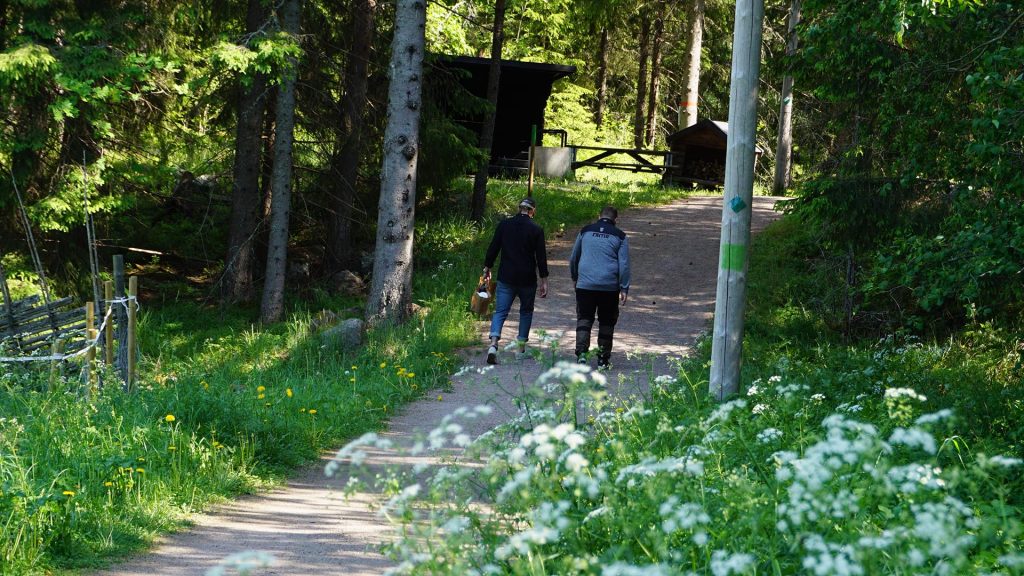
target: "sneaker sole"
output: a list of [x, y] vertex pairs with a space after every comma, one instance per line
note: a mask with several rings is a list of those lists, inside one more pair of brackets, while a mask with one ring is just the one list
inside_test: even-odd
[[487, 356], [487, 360], [486, 360], [488, 364], [497, 364], [496, 354], [490, 354], [490, 352]]

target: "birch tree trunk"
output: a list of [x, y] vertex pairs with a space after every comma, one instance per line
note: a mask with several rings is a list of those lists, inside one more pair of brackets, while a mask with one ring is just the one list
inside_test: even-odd
[[361, 157], [364, 116], [368, 83], [367, 71], [372, 48], [377, 0], [359, 0], [352, 3], [352, 41], [348, 54], [344, 80], [345, 91], [341, 101], [341, 124], [338, 130], [339, 147], [333, 164], [338, 176], [334, 209], [329, 225], [325, 267], [327, 273], [332, 274], [345, 268], [353, 261], [351, 236], [353, 227], [352, 214], [356, 188], [359, 162]]
[[388, 102], [388, 122], [385, 130], [375, 254], [372, 282], [367, 303], [366, 316], [369, 325], [400, 322], [410, 315], [411, 301], [412, 257], [416, 194], [416, 171], [419, 148], [419, 132], [426, 9], [424, 0], [396, 0], [394, 37], [392, 48]]
[[603, 122], [606, 103], [607, 91], [608, 57], [609, 32], [607, 26], [603, 26], [601, 32], [601, 36], [598, 55], [599, 65], [596, 87], [596, 99], [595, 122], [597, 128], [601, 128]]
[[725, 183], [721, 230], [720, 253], [712, 343], [712, 358], [708, 391], [720, 401], [738, 392], [743, 335], [746, 281], [753, 190], [760, 60], [764, 5], [763, 0], [737, 0], [731, 72]]
[[651, 76], [647, 112], [647, 116], [645, 136], [645, 147], [652, 145], [656, 136], [660, 97], [660, 87], [664, 24], [666, 8], [666, 2], [662, 0], [657, 3], [651, 53]]
[[693, 0], [690, 18], [687, 82], [687, 88], [683, 106], [685, 111], [684, 118], [685, 123], [680, 128], [690, 127], [698, 122], [698, 108], [702, 45], [704, 22], [705, 0]]
[[[264, 74], [256, 73], [248, 87], [243, 86], [238, 101], [233, 182], [228, 244], [221, 287], [222, 300], [227, 303], [250, 302], [255, 299], [256, 293], [254, 278], [255, 257], [253, 249], [260, 207], [260, 165], [262, 156], [261, 141], [261, 127], [266, 105], [267, 79]], [[246, 19], [246, 28], [249, 38], [256, 34], [266, 24], [269, 13], [261, 0], [249, 0]]]
[[650, 19], [646, 14], [641, 17], [641, 25], [639, 41], [639, 65], [637, 79], [637, 91], [634, 115], [634, 147], [638, 149], [643, 147], [645, 127], [645, 116], [644, 111], [647, 95], [648, 62], [650, 45]]
[[[792, 183], [791, 171], [792, 151], [792, 104], [794, 79], [792, 75], [787, 73], [784, 77], [781, 98], [773, 191], [774, 195], [783, 195]], [[796, 27], [800, 18], [800, 0], [792, 0], [788, 20], [788, 37], [786, 54], [788, 60], [796, 53], [798, 41]]]
[[[294, 135], [295, 92], [298, 63], [294, 57], [288, 58], [288, 69], [284, 71], [277, 97], [273, 170], [271, 180], [272, 195], [267, 257], [261, 311], [261, 321], [265, 323], [277, 322], [282, 317], [284, 309], [284, 288], [286, 272], [293, 167], [292, 154]], [[283, 31], [293, 37], [294, 41], [298, 42], [300, 11], [300, 0], [282, 0], [280, 16]]]
[[488, 76], [487, 97], [490, 108], [487, 113], [481, 131], [479, 139], [479, 147], [484, 155], [475, 175], [471, 211], [471, 218], [477, 222], [482, 222], [485, 211], [488, 175], [497, 111], [501, 69], [501, 57], [504, 35], [504, 21], [506, 0], [496, 0], [492, 39], [491, 56]]

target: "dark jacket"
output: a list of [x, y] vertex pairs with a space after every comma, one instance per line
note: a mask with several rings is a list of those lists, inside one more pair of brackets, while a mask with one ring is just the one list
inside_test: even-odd
[[602, 218], [596, 222], [583, 228], [576, 238], [569, 260], [570, 272], [577, 288], [600, 291], [616, 291], [628, 292], [630, 285], [630, 270], [628, 240], [625, 233], [614, 225], [610, 219]]
[[518, 214], [500, 221], [485, 255], [485, 266], [492, 268], [500, 251], [501, 261], [496, 280], [507, 284], [521, 286], [537, 285], [537, 277], [544, 278], [548, 276], [545, 242], [543, 229], [526, 214]]

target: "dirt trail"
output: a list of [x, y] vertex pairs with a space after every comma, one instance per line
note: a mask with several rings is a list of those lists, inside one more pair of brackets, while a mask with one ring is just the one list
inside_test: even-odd
[[[202, 575], [226, 556], [247, 551], [263, 551], [277, 558], [272, 566], [254, 571], [254, 575], [337, 575], [356, 576], [381, 574], [391, 564], [374, 549], [389, 536], [389, 527], [367, 508], [374, 496], [364, 493], [346, 501], [340, 494], [342, 478], [325, 478], [322, 461], [305, 469], [285, 486], [270, 493], [241, 498], [198, 517], [190, 530], [163, 538], [153, 550], [95, 576]], [[668, 360], [685, 355], [700, 333], [709, 328], [715, 297], [721, 215], [721, 196], [692, 198], [664, 206], [623, 211], [618, 224], [629, 235], [633, 276], [629, 302], [622, 310], [617, 329], [609, 381], [626, 388], [642, 385], [643, 374], [653, 365], [655, 375], [669, 373]], [[515, 361], [511, 352], [503, 352], [497, 366], [483, 376], [472, 371], [453, 380], [453, 389], [410, 404], [390, 424], [387, 435], [400, 444], [409, 445], [416, 435], [426, 433], [457, 407], [490, 404], [496, 408], [489, 417], [464, 424], [470, 434], [485, 432], [513, 411], [512, 399], [504, 392], [534, 381], [544, 366], [534, 359]], [[574, 296], [566, 262], [575, 231], [569, 230], [565, 237], [549, 243], [550, 278], [548, 298], [537, 300], [533, 330], [559, 335], [558, 350], [568, 358], [573, 348], [575, 317]], [[755, 197], [752, 227], [758, 231], [778, 215], [771, 210], [777, 198]], [[503, 330], [504, 344], [515, 338], [517, 314], [514, 309]], [[482, 346], [465, 353], [468, 363], [484, 367]], [[400, 458], [389, 453], [370, 456], [379, 463]], [[488, 325], [480, 322], [482, 342]]]

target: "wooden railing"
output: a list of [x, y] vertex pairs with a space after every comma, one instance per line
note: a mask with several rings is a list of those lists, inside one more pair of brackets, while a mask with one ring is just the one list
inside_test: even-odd
[[[612, 169], [661, 174], [672, 168], [672, 159], [673, 153], [669, 151], [659, 151], [649, 150], [583, 146], [572, 146], [577, 152], [583, 150], [595, 151], [598, 153], [583, 160], [577, 159], [572, 164], [573, 170], [584, 167], [592, 167], [602, 169]], [[626, 162], [610, 161], [610, 157], [621, 154], [630, 157], [633, 162]], [[651, 161], [647, 157], [655, 157], [663, 159], [659, 165]]]

